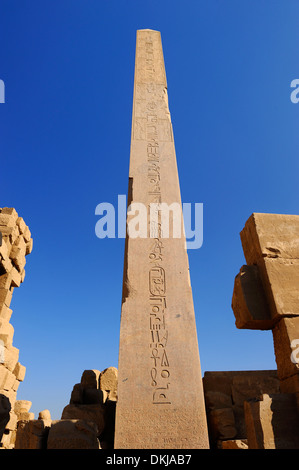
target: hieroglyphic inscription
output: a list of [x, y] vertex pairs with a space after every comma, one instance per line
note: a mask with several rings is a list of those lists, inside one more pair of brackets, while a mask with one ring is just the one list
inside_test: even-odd
[[[167, 345], [169, 337], [166, 314], [167, 307], [166, 286], [166, 273], [163, 264], [163, 252], [164, 248], [161, 236], [160, 223], [157, 221], [158, 227], [154, 227], [156, 236], [152, 241], [148, 254], [149, 268], [149, 323], [151, 368], [150, 372], [151, 384], [153, 388], [152, 399], [152, 404], [170, 404], [170, 365], [167, 353]], [[158, 117], [158, 112], [165, 103], [164, 97], [161, 93], [161, 86], [149, 83], [144, 91], [143, 99], [140, 105], [142, 110], [140, 114], [144, 124], [143, 133], [146, 139], [148, 190], [148, 211], [150, 215], [150, 203], [161, 203], [161, 181], [160, 160], [159, 129], [161, 121]], [[146, 39], [145, 58], [147, 66], [148, 80], [153, 82], [153, 70], [150, 64], [157, 63], [154, 56], [154, 46], [152, 40]], [[153, 229], [150, 225], [149, 232]]]
[[[167, 301], [166, 294], [166, 273], [163, 264], [163, 253], [164, 247], [161, 238], [161, 230], [160, 223], [158, 222], [158, 227], [155, 227], [156, 238], [153, 238], [148, 255], [149, 261], [149, 300], [150, 316], [149, 320], [150, 338], [150, 346], [152, 363], [151, 374], [151, 384], [153, 388], [152, 402], [155, 404], [170, 404], [169, 392], [170, 380], [170, 366], [167, 353], [168, 332], [166, 318]], [[148, 209], [150, 213], [150, 203], [161, 203], [161, 178], [159, 160], [160, 160], [159, 145], [157, 138], [156, 116], [152, 113], [147, 115], [147, 150], [148, 172]]]

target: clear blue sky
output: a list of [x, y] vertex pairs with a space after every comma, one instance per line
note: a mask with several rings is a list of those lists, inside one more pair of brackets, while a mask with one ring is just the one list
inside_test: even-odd
[[299, 5], [297, 0], [280, 1], [270, 0], [184, 0], [2, 0], [0, 7], [0, 77], [5, 83], [5, 104], [0, 104], [1, 159], [0, 174], [0, 206], [14, 207], [30, 227], [34, 241], [33, 252], [27, 258], [25, 282], [13, 294], [11, 322], [15, 329], [13, 345], [20, 350], [20, 362], [27, 368], [25, 380], [20, 386], [17, 398], [31, 400], [34, 414], [48, 407], [54, 419], [60, 419], [62, 408], [68, 404], [73, 385], [80, 381], [83, 370], [117, 366], [123, 266], [124, 239], [100, 240], [95, 236], [95, 207], [102, 202], [117, 203], [117, 194], [126, 194], [128, 178], [136, 30], [149, 28], [161, 31], [167, 74], [170, 110], [172, 117], [183, 202], [202, 202], [204, 206], [204, 240], [202, 248], [188, 252], [197, 323], [202, 372], [209, 370], [247, 370], [276, 368], [271, 333], [236, 329], [231, 303], [235, 275], [245, 262], [239, 234], [251, 212], [298, 213], [298, 194], [299, 106], [290, 101], [291, 81], [299, 77], [298, 42]]

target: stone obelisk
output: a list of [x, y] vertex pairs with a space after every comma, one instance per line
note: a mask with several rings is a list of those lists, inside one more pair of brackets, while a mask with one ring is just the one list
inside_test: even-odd
[[[161, 220], [154, 231], [148, 231], [148, 237], [126, 237], [123, 290], [120, 331], [118, 399], [116, 415], [115, 449], [174, 449], [209, 448], [208, 436], [193, 302], [185, 237], [175, 238], [161, 233]], [[167, 85], [160, 32], [151, 30], [138, 30], [137, 35], [129, 180], [128, 204], [141, 203], [149, 210], [152, 203], [181, 204], [181, 199], [172, 127], [168, 104]]]

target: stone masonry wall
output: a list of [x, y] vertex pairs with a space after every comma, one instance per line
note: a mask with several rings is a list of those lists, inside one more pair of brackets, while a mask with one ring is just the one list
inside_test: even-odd
[[13, 341], [14, 329], [10, 321], [12, 313], [10, 305], [14, 288], [19, 287], [24, 280], [25, 272], [26, 257], [32, 250], [33, 243], [30, 231], [22, 217], [19, 217], [15, 209], [5, 207], [0, 210], [0, 448], [9, 448], [13, 447], [15, 438], [18, 415], [18, 409], [15, 411], [16, 396], [19, 385], [24, 379], [25, 373], [25, 367], [19, 363], [19, 350], [13, 346]]

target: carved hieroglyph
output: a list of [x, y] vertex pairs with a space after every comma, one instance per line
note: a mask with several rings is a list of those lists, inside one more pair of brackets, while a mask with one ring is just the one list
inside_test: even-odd
[[[185, 238], [163, 238], [159, 223], [154, 237], [138, 238], [126, 237], [123, 292], [120, 335], [118, 397], [116, 416], [115, 448], [156, 448], [208, 448], [208, 437], [193, 303]], [[172, 127], [168, 105], [167, 86], [160, 32], [151, 30], [138, 30], [137, 35], [131, 146], [128, 203], [143, 203], [149, 209], [151, 203], [181, 203], [179, 183]]]

